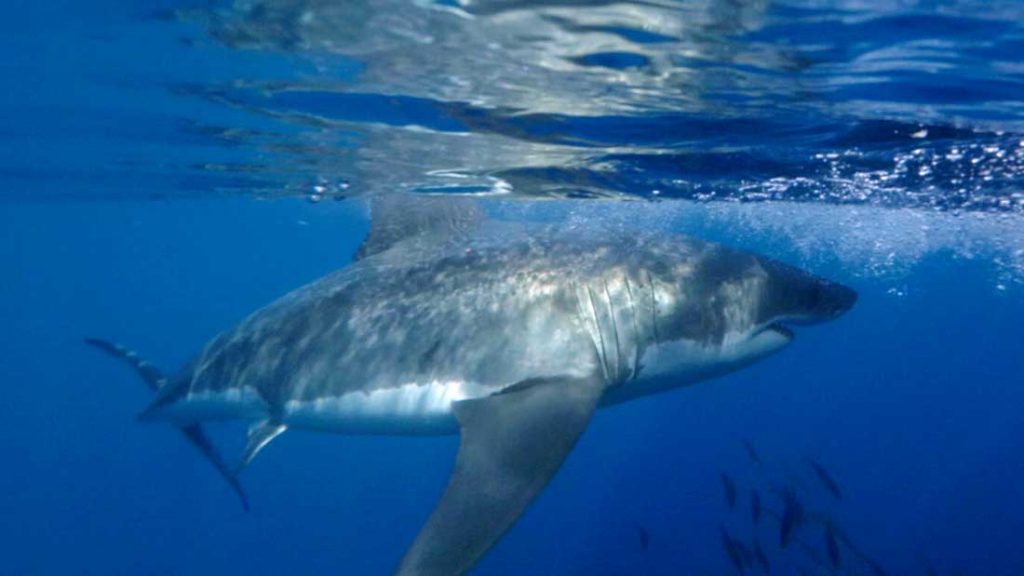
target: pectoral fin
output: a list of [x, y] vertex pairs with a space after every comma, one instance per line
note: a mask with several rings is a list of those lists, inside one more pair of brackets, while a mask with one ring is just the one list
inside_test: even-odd
[[465, 573], [509, 528], [555, 473], [587, 425], [603, 390], [599, 379], [556, 378], [523, 382], [491, 397], [457, 402], [453, 408], [461, 430], [461, 441], [454, 470], [444, 493], [432, 514], [404, 558], [397, 572], [399, 576], [451, 576]]
[[461, 430], [462, 438], [452, 477], [433, 512], [398, 568], [398, 576], [452, 576], [465, 573], [512, 526], [522, 511], [543, 489], [582, 434], [602, 392], [601, 383], [595, 379], [553, 378], [521, 382], [494, 396], [455, 403], [455, 411]]

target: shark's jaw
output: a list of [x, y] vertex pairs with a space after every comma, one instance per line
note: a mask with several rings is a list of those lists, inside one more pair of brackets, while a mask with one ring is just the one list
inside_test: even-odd
[[648, 348], [640, 359], [640, 365], [635, 378], [609, 389], [602, 400], [602, 404], [613, 404], [685, 386], [733, 372], [756, 362], [780, 350], [792, 341], [794, 336], [791, 330], [779, 323], [770, 323], [744, 334], [728, 333], [721, 343], [706, 343], [685, 339], [659, 343]]

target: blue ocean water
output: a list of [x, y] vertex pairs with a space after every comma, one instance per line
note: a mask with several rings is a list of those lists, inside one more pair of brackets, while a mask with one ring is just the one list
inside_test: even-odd
[[[889, 574], [1023, 574], [1024, 479], [1024, 337], [1024, 6], [1014, 1], [641, 2], [245, 1], [55, 2], [10, 2], [0, 25], [0, 104], [0, 359], [0, 574], [388, 574], [443, 490], [458, 438], [350, 437], [291, 432], [275, 442], [243, 475], [254, 509], [244, 514], [223, 482], [172, 429], [134, 420], [151, 395], [132, 373], [81, 344], [91, 334], [124, 342], [168, 371], [184, 363], [214, 335], [285, 292], [347, 264], [367, 232], [368, 218], [359, 196], [396, 191], [479, 195], [505, 217], [686, 233], [779, 258], [858, 289], [858, 306], [836, 322], [799, 330], [794, 346], [732, 376], [600, 411], [555, 479], [474, 572], [481, 574], [735, 574], [721, 545], [720, 528], [749, 541], [749, 489], [777, 506], [773, 485], [794, 485], [815, 517], [832, 519], [845, 535], [842, 566], [830, 569], [819, 529], [805, 528], [806, 549], [777, 550], [771, 530], [760, 533], [775, 573], [872, 574], [869, 558]], [[816, 481], [805, 458], [824, 464], [844, 492], [838, 503]], [[242, 427], [215, 427], [216, 440], [232, 454], [242, 447]], [[740, 488], [738, 510], [729, 510], [722, 495], [722, 472]], [[752, 463], [742, 441], [754, 444], [763, 463]]]

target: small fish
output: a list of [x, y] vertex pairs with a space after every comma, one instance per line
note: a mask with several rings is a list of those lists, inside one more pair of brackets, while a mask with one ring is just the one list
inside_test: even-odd
[[637, 525], [636, 527], [640, 540], [641, 550], [647, 551], [649, 544], [649, 535], [646, 529], [641, 525]]
[[869, 558], [865, 558], [865, 561], [870, 567], [874, 576], [888, 576], [888, 573], [875, 561]]
[[824, 487], [838, 500], [842, 499], [841, 491], [838, 484], [835, 480], [822, 465], [808, 457], [804, 457], [805, 461], [815, 473]]
[[792, 535], [796, 528], [803, 522], [804, 514], [802, 506], [796, 498], [795, 494], [790, 490], [783, 491], [784, 506], [780, 523], [780, 547], [785, 549], [788, 545]]
[[737, 549], [745, 567], [751, 567], [753, 562], [753, 552], [748, 548], [744, 542], [738, 539], [733, 539], [734, 544]]
[[741, 441], [747, 453], [749, 458], [756, 464], [761, 465], [761, 460], [758, 453], [755, 449], [753, 445], [750, 441], [746, 439], [742, 439]]
[[720, 530], [721, 540], [726, 553], [730, 561], [737, 571], [742, 574], [745, 570], [745, 565], [744, 560], [738, 547], [737, 542], [726, 530], [724, 526], [720, 526]]
[[770, 573], [770, 565], [766, 555], [758, 540], [755, 539], [752, 546], [753, 550], [753, 554], [755, 559], [765, 573]]
[[751, 499], [751, 517], [753, 525], [756, 527], [759, 523], [761, 515], [761, 503], [760, 496], [757, 490], [752, 490]]
[[735, 507], [736, 499], [736, 488], [735, 484], [729, 476], [723, 472], [720, 475], [726, 501], [726, 502], [731, 510]]
[[840, 564], [840, 557], [839, 548], [832, 522], [826, 522], [824, 533], [824, 543], [830, 562], [834, 568], [838, 568]]

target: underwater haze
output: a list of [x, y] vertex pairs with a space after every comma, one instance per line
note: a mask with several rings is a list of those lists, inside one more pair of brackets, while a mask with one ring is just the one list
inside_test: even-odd
[[[847, 315], [819, 326], [800, 328], [786, 350], [733, 374], [600, 410], [549, 485], [471, 574], [659, 575], [760, 574], [1024, 575], [1024, 102], [1024, 3], [1016, 0], [726, 0], [617, 2], [470, 0], [13, 1], [0, 21], [0, 360], [0, 575], [110, 575], [391, 574], [430, 513], [451, 472], [459, 437], [352, 436], [295, 431], [275, 440], [240, 476], [253, 508], [246, 513], [223, 480], [171, 426], [136, 420], [153, 396], [135, 374], [83, 344], [86, 336], [115, 340], [170, 373], [184, 365], [216, 335], [287, 292], [349, 264], [371, 227], [366, 198], [399, 193], [476, 198], [494, 222], [542, 223], [587, 234], [684, 234], [771, 257], [854, 288], [860, 297]], [[209, 428], [215, 442], [233, 462], [245, 446], [245, 425], [221, 422]]]

